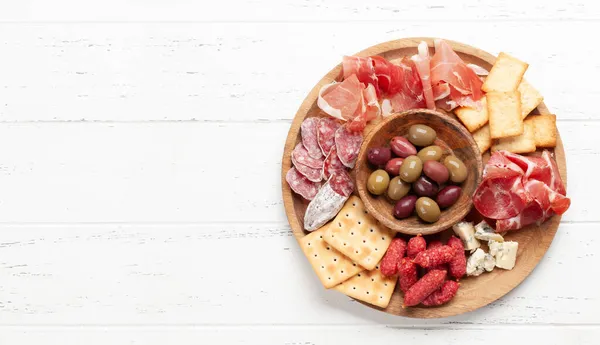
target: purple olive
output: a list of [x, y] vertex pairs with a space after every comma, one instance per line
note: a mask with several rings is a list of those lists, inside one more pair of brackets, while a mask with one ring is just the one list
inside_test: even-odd
[[412, 184], [412, 188], [417, 196], [435, 197], [438, 191], [438, 185], [434, 182], [425, 176], [421, 176]]
[[414, 145], [407, 139], [403, 137], [397, 136], [391, 139], [390, 144], [392, 150], [396, 155], [400, 157], [405, 158], [412, 155], [416, 155], [417, 151]]
[[442, 189], [438, 194], [436, 200], [437, 204], [442, 208], [447, 208], [453, 205], [457, 201], [461, 194], [463, 190], [458, 186], [451, 185]]
[[369, 162], [370, 163], [376, 167], [383, 166], [391, 159], [391, 152], [390, 148], [384, 147], [379, 147], [375, 148], [371, 148], [368, 152], [367, 158]]
[[394, 217], [398, 219], [403, 219], [409, 217], [413, 213], [417, 199], [417, 196], [413, 195], [409, 195], [400, 199], [396, 204], [394, 208], [393, 213]]
[[449, 176], [449, 172], [447, 168], [442, 163], [433, 160], [429, 160], [424, 162], [423, 169], [423, 173], [432, 180], [439, 184], [443, 184], [448, 180]]
[[404, 158], [393, 158], [387, 162], [385, 166], [385, 170], [386, 170], [390, 176], [398, 176], [399, 174], [400, 167], [402, 164], [404, 160]]

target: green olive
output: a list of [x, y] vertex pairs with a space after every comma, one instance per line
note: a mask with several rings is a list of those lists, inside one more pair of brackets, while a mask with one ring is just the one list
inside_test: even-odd
[[383, 194], [387, 190], [390, 179], [388, 174], [385, 170], [379, 169], [370, 174], [367, 183], [367, 188], [369, 192], [375, 195], [379, 195]]
[[416, 146], [426, 146], [431, 145], [434, 141], [436, 137], [436, 133], [434, 129], [425, 125], [419, 124], [417, 125], [412, 125], [409, 129], [408, 138], [410, 142]]
[[411, 188], [411, 186], [409, 183], [405, 182], [398, 176], [395, 177], [390, 180], [389, 187], [388, 186], [387, 194], [390, 199], [395, 201], [399, 200], [406, 195], [407, 195]]
[[443, 152], [442, 148], [441, 147], [436, 145], [432, 145], [424, 148], [419, 151], [417, 155], [421, 160], [423, 162], [425, 162], [431, 160], [439, 161], [442, 156]]
[[422, 170], [423, 164], [419, 157], [413, 155], [406, 158], [405, 159], [400, 167], [400, 171], [399, 175], [401, 179], [407, 182], [411, 183], [417, 180], [421, 174]]
[[468, 173], [467, 169], [464, 163], [459, 159], [455, 156], [447, 156], [444, 160], [444, 166], [449, 170], [450, 176], [450, 180], [455, 183], [460, 183], [466, 180]]
[[420, 197], [416, 203], [416, 211], [418, 216], [424, 221], [429, 223], [433, 223], [437, 221], [440, 217], [441, 212], [439, 207], [435, 201], [428, 197]]

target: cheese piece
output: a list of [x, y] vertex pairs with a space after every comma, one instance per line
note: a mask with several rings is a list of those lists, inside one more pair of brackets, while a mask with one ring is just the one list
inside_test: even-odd
[[475, 238], [474, 233], [475, 235], [475, 230], [472, 223], [463, 221], [456, 224], [452, 227], [455, 234], [460, 237], [464, 244], [465, 250], [472, 250], [480, 247], [479, 241]]
[[484, 259], [482, 267], [488, 272], [491, 272], [494, 268], [496, 265], [496, 261], [494, 257], [490, 254], [487, 254], [486, 252]]
[[516, 258], [518, 249], [518, 243], [513, 241], [504, 242], [500, 243], [493, 240], [489, 242], [490, 254], [494, 256], [496, 261], [496, 266], [503, 269], [510, 270], [514, 268], [516, 262]]
[[474, 235], [476, 239], [484, 241], [488, 241], [493, 240], [499, 242], [504, 242], [503, 238], [500, 234], [496, 233], [492, 227], [488, 225], [486, 221], [482, 221], [475, 226], [475, 233]]
[[485, 271], [484, 265], [484, 261], [487, 254], [479, 247], [467, 260], [466, 272], [468, 276], [478, 276]]

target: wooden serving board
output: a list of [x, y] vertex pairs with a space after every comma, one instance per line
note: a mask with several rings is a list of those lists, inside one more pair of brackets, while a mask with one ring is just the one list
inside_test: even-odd
[[[505, 239], [511, 241], [517, 241], [519, 245], [516, 266], [510, 271], [495, 268], [492, 272], [484, 273], [478, 277], [463, 278], [457, 296], [449, 303], [440, 307], [428, 308], [422, 307], [402, 308], [402, 295], [397, 287], [388, 307], [383, 309], [363, 303], [367, 306], [395, 315], [418, 318], [437, 318], [453, 316], [478, 309], [502, 297], [522, 282], [534, 269], [549, 247], [557, 231], [561, 217], [555, 216], [539, 226], [534, 225], [506, 234]], [[324, 85], [339, 79], [342, 67], [340, 63], [322, 78], [305, 99], [294, 118], [286, 140], [282, 163], [282, 189], [284, 205], [289, 222], [296, 239], [300, 239], [308, 233], [303, 230], [303, 218], [308, 202], [292, 192], [285, 180], [285, 175], [292, 165], [290, 156], [293, 149], [300, 140], [300, 126], [305, 117], [324, 116], [316, 104], [319, 89]], [[426, 41], [432, 50], [434, 38], [407, 38], [378, 44], [354, 55], [362, 56], [380, 55], [390, 60], [395, 60], [402, 57], [416, 54], [419, 42]], [[489, 70], [495, 61], [495, 56], [476, 48], [457, 42], [447, 41], [466, 63], [473, 63]], [[563, 181], [567, 182], [566, 160], [562, 142], [559, 137], [554, 153]], [[551, 114], [543, 102], [533, 113], [538, 114]], [[449, 236], [452, 230], [448, 230], [441, 235]]]

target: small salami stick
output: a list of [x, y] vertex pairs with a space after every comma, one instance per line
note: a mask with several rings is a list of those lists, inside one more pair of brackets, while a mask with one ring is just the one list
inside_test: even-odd
[[410, 259], [404, 258], [401, 262], [398, 268], [399, 280], [398, 280], [401, 291], [405, 292], [409, 290], [418, 280], [418, 276], [417, 267]]
[[424, 268], [432, 268], [432, 267], [448, 263], [453, 260], [456, 252], [454, 248], [447, 245], [443, 245], [443, 246], [423, 251], [417, 254], [414, 260], [416, 264]]
[[431, 270], [426, 274], [419, 280], [405, 293], [404, 298], [404, 302], [403, 307], [415, 306], [422, 302], [426, 298], [441, 287], [444, 282], [446, 278], [447, 272], [444, 270]]
[[[427, 249], [431, 249], [443, 246], [443, 243], [439, 240], [432, 240], [434, 241], [430, 241], [427, 245]], [[442, 270], [447, 270], [448, 268], [446, 264], [441, 264], [428, 269], [426, 270], [431, 270], [435, 269]]]
[[448, 280], [443, 283], [442, 287], [437, 290], [431, 294], [421, 302], [425, 306], [439, 306], [444, 304], [450, 301], [456, 294], [458, 290], [460, 284], [452, 280]]
[[421, 252], [426, 250], [427, 244], [425, 239], [420, 234], [416, 236], [411, 238], [408, 242], [407, 247], [407, 256], [411, 258], [415, 258], [416, 255]]
[[458, 237], [452, 236], [448, 241], [448, 246], [449, 246], [455, 249], [455, 255], [453, 259], [449, 263], [449, 275], [458, 280], [466, 274], [466, 258], [464, 244]]
[[380, 269], [381, 273], [385, 276], [390, 276], [394, 275], [398, 273], [398, 268], [404, 256], [405, 256], [406, 246], [407, 245], [405, 240], [401, 238], [394, 238], [389, 245], [385, 254], [380, 263]]

